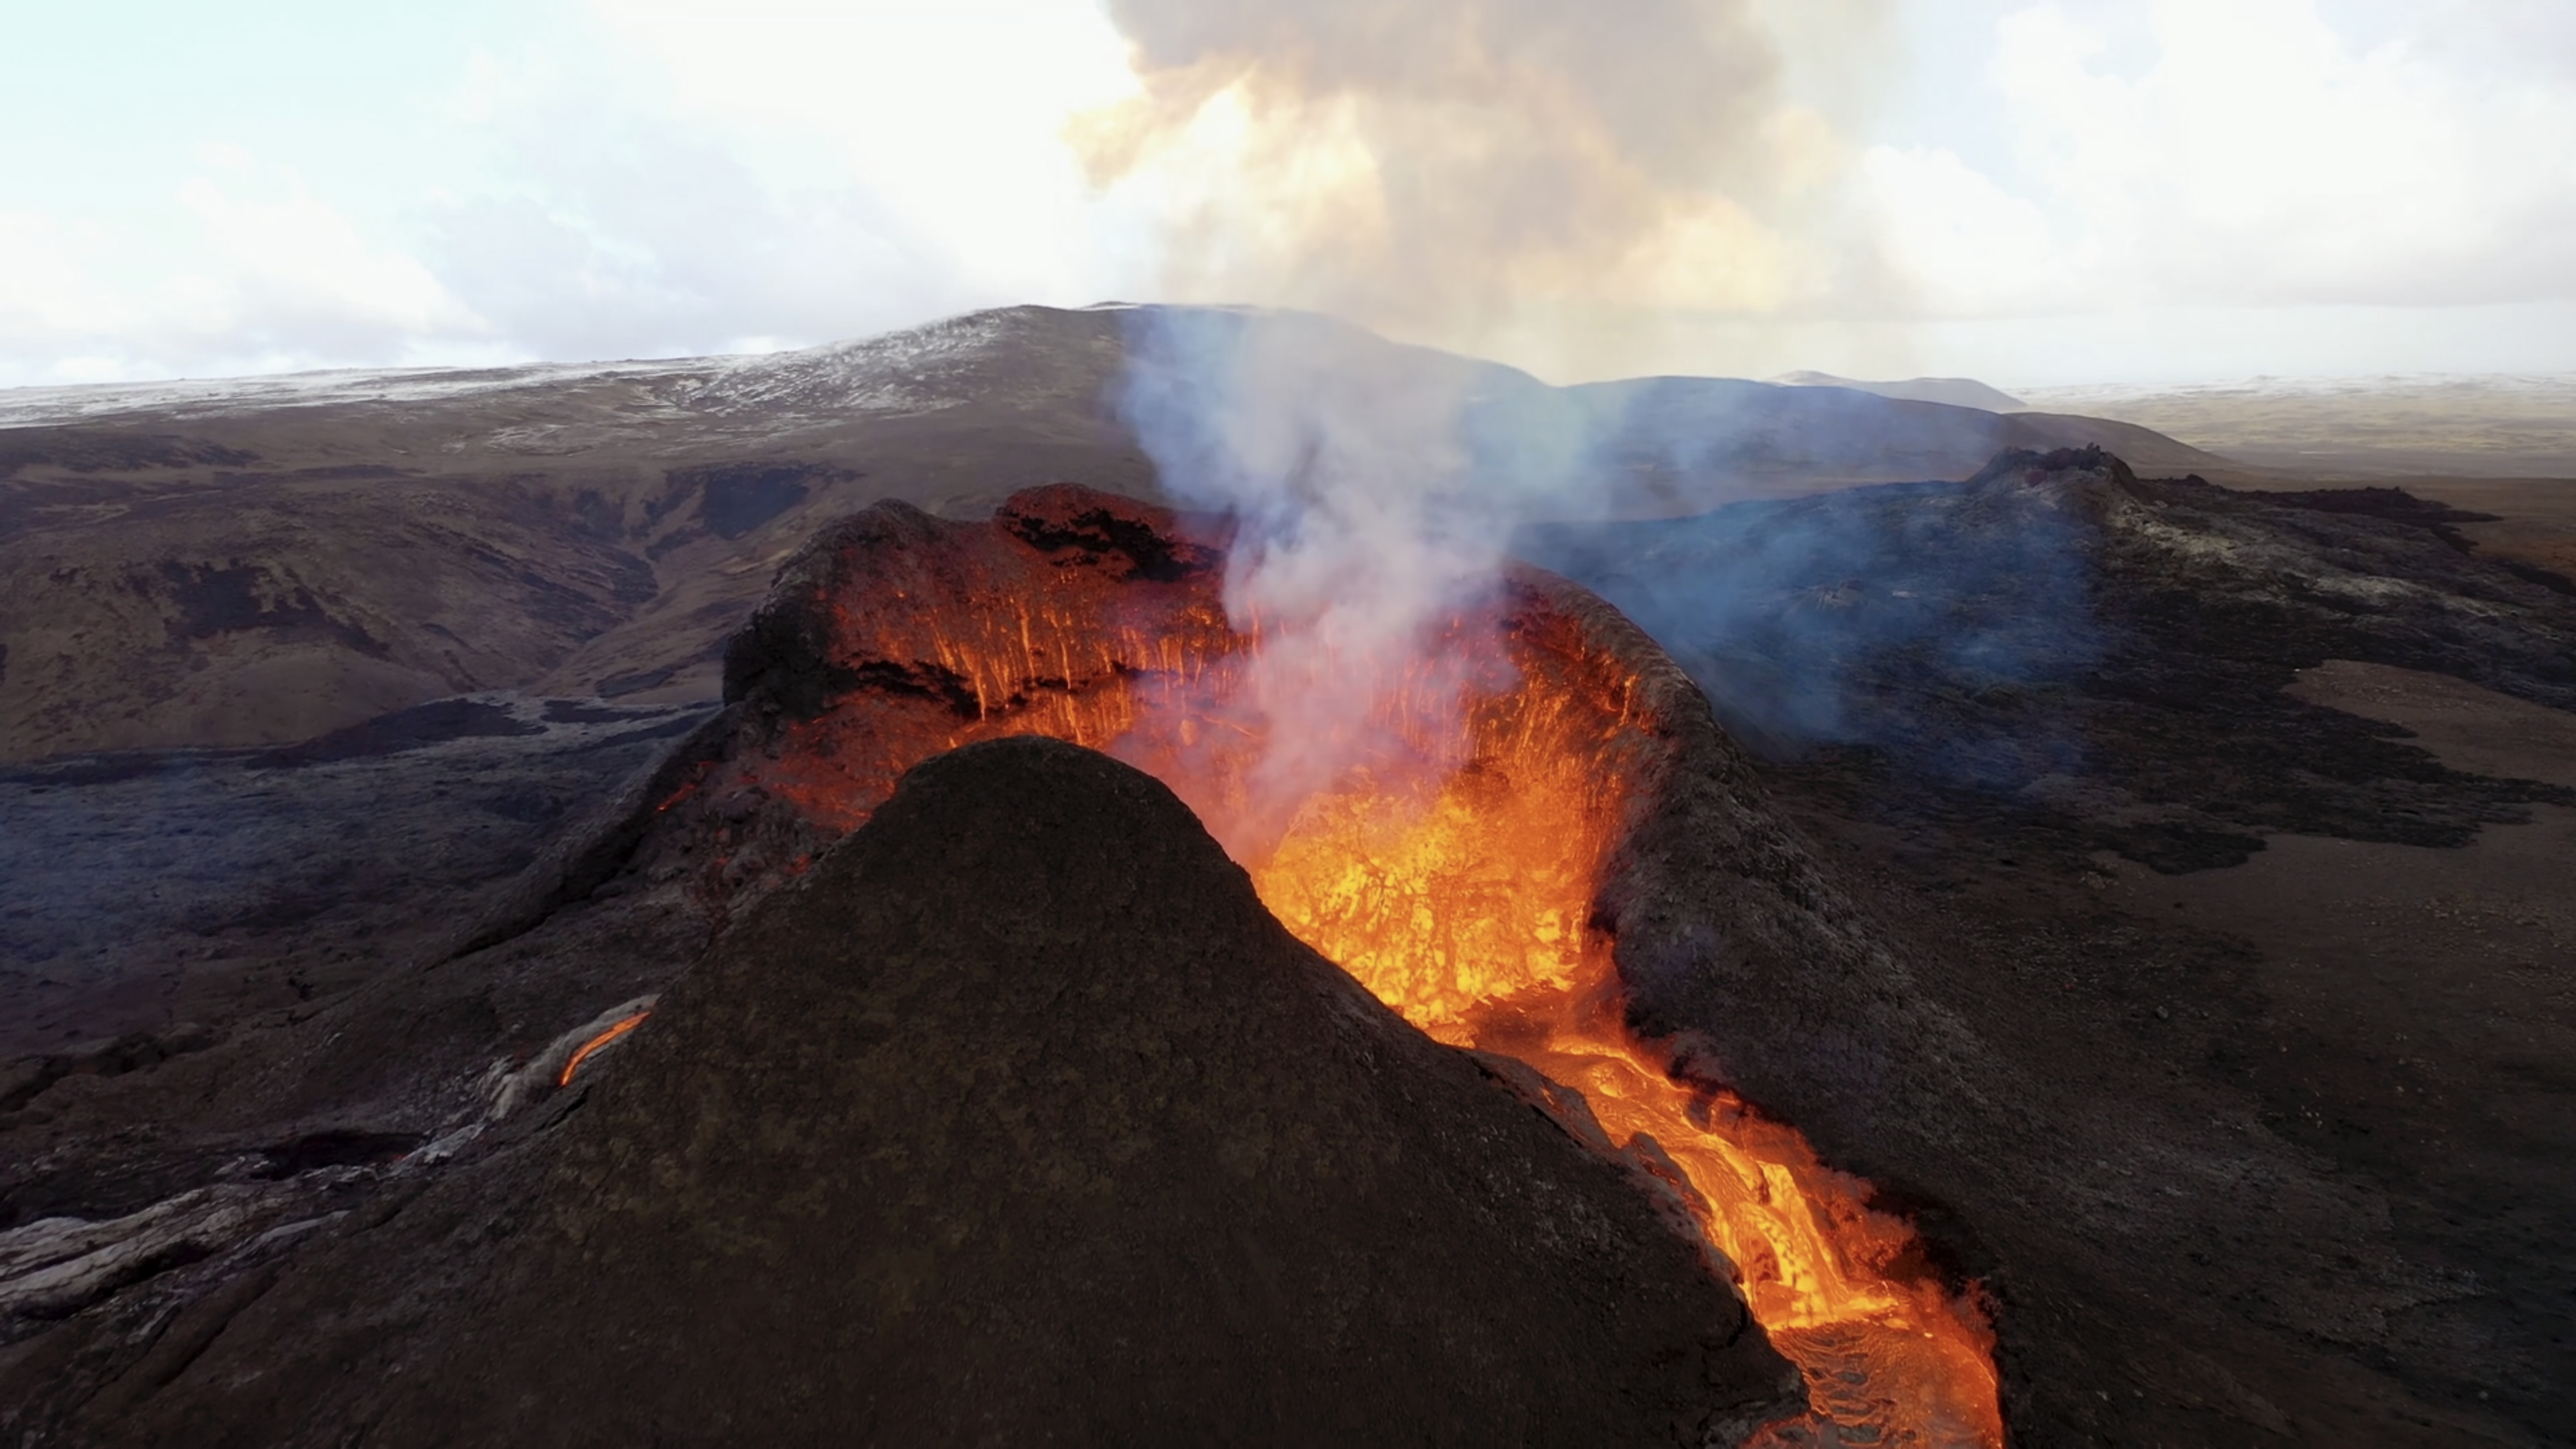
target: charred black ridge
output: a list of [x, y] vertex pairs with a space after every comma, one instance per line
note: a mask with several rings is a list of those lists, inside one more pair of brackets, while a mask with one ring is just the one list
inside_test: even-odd
[[1161, 533], [1143, 521], [1094, 507], [1058, 521], [1005, 509], [1002, 519], [1008, 531], [1033, 547], [1049, 553], [1075, 549], [1095, 560], [1112, 555], [1127, 559], [1135, 576], [1158, 582], [1175, 582], [1210, 572], [1223, 564], [1222, 551]]
[[824, 710], [831, 699], [861, 683], [853, 671], [834, 662], [828, 655], [829, 637], [825, 625], [814, 609], [774, 600], [755, 612], [743, 629], [728, 640], [724, 649], [723, 698], [727, 705], [748, 703], [795, 718], [811, 718]]

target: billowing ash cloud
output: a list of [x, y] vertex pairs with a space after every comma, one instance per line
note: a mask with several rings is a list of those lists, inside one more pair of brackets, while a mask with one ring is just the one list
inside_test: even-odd
[[1206, 4], [1199, 0], [1111, 0], [1110, 14], [1131, 42], [1142, 94], [1077, 126], [1075, 137], [1098, 183], [1139, 175], [1161, 188], [1171, 295], [1307, 306], [1409, 335], [1469, 346], [1526, 332], [1532, 311], [1553, 306], [1772, 305], [1790, 284], [1791, 254], [1764, 216], [1790, 201], [1801, 171], [1821, 167], [1830, 139], [1781, 103], [1782, 58], [1751, 0], [1625, 0], [1586, 6], [1547, 0], [1287, 0], [1266, 4]]

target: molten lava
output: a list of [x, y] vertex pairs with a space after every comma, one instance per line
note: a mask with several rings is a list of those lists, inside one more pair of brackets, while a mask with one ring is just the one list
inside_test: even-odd
[[[1375, 761], [1303, 804], [1274, 845], [1247, 860], [1260, 896], [1286, 925], [1436, 1040], [1513, 1057], [1559, 1085], [1575, 1088], [1614, 1147], [1678, 1169], [1692, 1214], [1740, 1275], [1740, 1288], [1777, 1347], [1805, 1371], [1816, 1423], [1774, 1426], [1766, 1442], [2001, 1445], [1991, 1334], [1982, 1313], [1932, 1279], [1901, 1270], [1920, 1249], [1908, 1224], [1867, 1207], [1868, 1184], [1825, 1167], [1793, 1129], [1765, 1120], [1732, 1095], [1675, 1077], [1669, 1051], [1631, 1036], [1608, 943], [1588, 923], [1629, 789], [1619, 767], [1619, 727], [1629, 707], [1616, 679], [1580, 679], [1585, 661], [1560, 657], [1514, 671], [1521, 685], [1471, 702], [1464, 746]], [[1162, 773], [1231, 845], [1242, 838], [1219, 812], [1240, 793], [1206, 777], [1207, 758], [1138, 748], [1133, 734], [1110, 745]], [[1546, 692], [1535, 686], [1546, 680], [1590, 686], [1584, 698]], [[1259, 742], [1238, 737], [1230, 748], [1248, 756]], [[1444, 650], [1474, 646], [1462, 630]]]
[[651, 1013], [647, 1010], [637, 1012], [619, 1019], [583, 1043], [567, 1059], [556, 1082], [557, 1088], [568, 1087], [574, 1079], [576, 1072], [589, 1057], [618, 1040], [642, 1023]]
[[1381, 689], [1341, 753], [1354, 760], [1330, 785], [1281, 806], [1255, 780], [1270, 741], [1244, 694], [1263, 640], [1228, 628], [1208, 579], [1140, 579], [1052, 547], [1062, 523], [1004, 514], [1029, 547], [971, 564], [867, 561], [879, 601], [892, 592], [896, 607], [830, 606], [842, 658], [921, 663], [848, 667], [869, 685], [783, 730], [747, 781], [834, 830], [856, 826], [912, 762], [979, 739], [1037, 732], [1106, 751], [1163, 778], [1249, 870], [1262, 899], [1288, 927], [1438, 1041], [1512, 1058], [1582, 1098], [1559, 1116], [1588, 1115], [1615, 1152], [1667, 1182], [1731, 1265], [1755, 1317], [1809, 1381], [1811, 1417], [1766, 1429], [1760, 1443], [2002, 1444], [1990, 1328], [1978, 1307], [1924, 1270], [1922, 1246], [1907, 1223], [1868, 1206], [1868, 1184], [1825, 1166], [1794, 1130], [1675, 1070], [1673, 1050], [1628, 1031], [1621, 985], [1594, 904], [1656, 748], [1633, 672], [1558, 613], [1503, 606], [1457, 619], [1406, 681]]

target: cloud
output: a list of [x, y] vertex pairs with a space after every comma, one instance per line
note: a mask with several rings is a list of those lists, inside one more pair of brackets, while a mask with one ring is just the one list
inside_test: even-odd
[[[2554, 0], [1630, 0], [1578, 8], [1547, 0], [867, 0], [553, 0], [537, 6], [468, 5], [399, 24], [368, 11], [323, 32], [253, 7], [180, 46], [134, 51], [120, 26], [65, 7], [22, 66], [28, 124], [0, 140], [15, 186], [0, 202], [0, 384], [279, 368], [696, 352], [821, 342], [985, 304], [1158, 298], [1302, 305], [1568, 378], [1649, 371], [1992, 369], [2038, 381], [2013, 360], [2047, 317], [2172, 319], [2119, 332], [2158, 357], [2098, 367], [2277, 369], [2327, 309], [2386, 308], [2354, 364], [2403, 369], [2435, 312], [2486, 319], [2449, 359], [2547, 360], [2509, 309], [2576, 297], [2576, 7]], [[113, 117], [85, 115], [81, 76], [129, 66]], [[2198, 346], [2211, 317], [2230, 318], [2225, 349]]]
[[1841, 164], [1830, 128], [1783, 95], [1784, 57], [1755, 0], [1646, 0], [1578, 8], [1537, 0], [1290, 0], [1258, 6], [1210, 6], [1186, 0], [1110, 0], [1109, 13], [1130, 41], [1140, 94], [1081, 120], [1072, 133], [1094, 176], [1159, 229], [1166, 295], [1309, 306], [1416, 336], [1468, 347], [1528, 330], [1532, 317], [1682, 308], [1770, 312], [1810, 300], [1845, 257], [1824, 243], [1828, 212], [1815, 206]]
[[[1942, 150], [1883, 148], [1872, 153], [1870, 181], [1894, 261], [1937, 311], [1989, 315], [2147, 305], [2274, 307], [2349, 304], [2437, 307], [2576, 296], [2576, 138], [2576, 26], [2510, 5], [2390, 11], [2366, 46], [2354, 15], [2332, 15], [2315, 0], [2159, 0], [2123, 13], [2066, 4], [2031, 5], [2002, 19], [1989, 75], [2019, 174], [1997, 178]], [[2144, 60], [2127, 64], [2113, 19], [2134, 19]]]
[[423, 211], [437, 271], [519, 344], [548, 357], [628, 356], [813, 343], [885, 330], [947, 312], [1018, 302], [1090, 303], [1118, 276], [1088, 222], [1089, 196], [1058, 132], [1071, 110], [1112, 98], [1129, 85], [1114, 33], [1086, 7], [1015, 0], [887, 0], [859, 7], [751, 1], [719, 8], [654, 0], [589, 0], [592, 49], [561, 46], [480, 55], [456, 105], [483, 138], [487, 160], [480, 186]]
[[283, 167], [261, 164], [238, 148], [216, 148], [141, 228], [124, 217], [21, 211], [0, 214], [0, 378], [34, 382], [310, 367], [355, 357], [398, 360], [425, 344], [475, 345], [489, 334], [488, 325], [399, 244], [373, 235]]
[[874, 0], [864, 5], [819, 5], [788, 0], [742, 0], [719, 7], [673, 0], [589, 0], [588, 10], [668, 84], [661, 102], [671, 123], [731, 140], [801, 186], [857, 184], [882, 218], [894, 217], [971, 292], [1011, 300], [1092, 301], [1115, 262], [1093, 239], [1086, 186], [1059, 133], [1070, 114], [1114, 100], [1134, 89], [1119, 39], [1094, 6], [1062, 0]]
[[419, 212], [422, 252], [445, 283], [524, 353], [560, 359], [744, 350], [767, 338], [807, 343], [883, 329], [974, 298], [967, 277], [866, 188], [842, 176], [787, 184], [761, 174], [747, 150], [725, 131], [642, 110], [601, 104], [595, 89], [549, 85], [490, 103], [482, 130], [497, 155], [482, 189], [426, 204]]
[[[292, 28], [284, 17], [244, 17], [229, 42], [276, 61], [278, 83], [311, 66], [385, 73], [380, 105], [330, 116], [328, 134], [278, 122], [278, 84], [225, 109], [151, 108], [152, 77], [118, 124], [65, 132], [66, 144], [95, 153], [89, 167], [60, 166], [0, 209], [0, 385], [326, 366], [695, 353], [813, 343], [910, 324], [949, 311], [1021, 301], [1090, 302], [1126, 279], [1116, 227], [1094, 226], [1088, 189], [1059, 132], [1071, 111], [1108, 102], [1131, 86], [1115, 32], [1080, 0], [884, 0], [864, 5], [597, 2], [458, 12], [436, 62], [392, 63], [377, 18], [258, 45], [260, 27]], [[111, 189], [81, 179], [106, 173], [139, 178]], [[92, 26], [81, 43], [105, 48], [114, 37]]]
[[248, 195], [218, 179], [200, 176], [182, 186], [178, 200], [199, 227], [214, 267], [207, 278], [205, 329], [253, 337], [265, 335], [289, 350], [340, 352], [378, 347], [391, 338], [477, 335], [487, 329], [418, 259], [400, 250], [375, 244], [344, 214], [288, 178], [267, 196]]
[[1923, 314], [1934, 316], [2003, 316], [2060, 310], [2084, 302], [2091, 259], [2069, 247], [2044, 207], [2011, 192], [1946, 149], [1880, 145], [1867, 151], [1859, 180], [1876, 209], [1890, 269], [1907, 282], [1909, 300]]

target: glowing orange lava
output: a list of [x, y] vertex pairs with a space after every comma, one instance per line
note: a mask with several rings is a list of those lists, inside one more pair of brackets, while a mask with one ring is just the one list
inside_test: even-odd
[[[1999, 1446], [2003, 1442], [1989, 1328], [1982, 1312], [1921, 1270], [1917, 1237], [1906, 1222], [1868, 1207], [1869, 1184], [1824, 1166], [1794, 1129], [1764, 1119], [1728, 1093], [1675, 1078], [1669, 1051], [1631, 1035], [1609, 944], [1590, 923], [1602, 873], [1635, 787], [1622, 758], [1638, 742], [1628, 682], [1608, 659], [1528, 634], [1481, 676], [1504, 682], [1448, 716], [1399, 690], [1380, 704], [1379, 750], [1329, 790], [1307, 797], [1283, 826], [1242, 827], [1243, 772], [1261, 747], [1203, 687], [1192, 708], [1151, 710], [1106, 747], [1165, 778], [1246, 862], [1265, 904], [1296, 933], [1436, 1040], [1512, 1057], [1580, 1095], [1613, 1147], [1669, 1163], [1688, 1184], [1682, 1197], [1729, 1262], [1758, 1321], [1807, 1377], [1813, 1413], [1808, 1420], [1773, 1426], [1760, 1442]], [[1509, 646], [1487, 621], [1464, 621], [1431, 652], [1441, 659]]]
[[1576, 1089], [1615, 1147], [1660, 1152], [1687, 1180], [1686, 1202], [1740, 1276], [1740, 1288], [1775, 1344], [1803, 1369], [1814, 1415], [1767, 1431], [1761, 1443], [2001, 1445], [1990, 1332], [1981, 1312], [1926, 1276], [1899, 1271], [1917, 1246], [1910, 1226], [1867, 1206], [1868, 1184], [1825, 1167], [1795, 1131], [1760, 1117], [1731, 1095], [1674, 1079], [1667, 1052], [1627, 1032], [1622, 991], [1605, 942], [1588, 926], [1599, 870], [1611, 844], [1619, 779], [1584, 738], [1584, 711], [1553, 710], [1525, 697], [1488, 702], [1470, 717], [1475, 743], [1466, 763], [1442, 780], [1367, 778], [1309, 802], [1275, 852], [1252, 868], [1261, 897], [1286, 924], [1437, 1040], [1512, 1056], [1556, 1083]]
[[867, 555], [872, 585], [900, 606], [832, 606], [841, 658], [911, 662], [897, 685], [857, 691], [816, 717], [789, 722], [744, 778], [831, 831], [858, 825], [912, 763], [981, 738], [1041, 733], [1106, 751], [1164, 779], [1250, 872], [1262, 899], [1285, 924], [1436, 1040], [1515, 1058], [1580, 1097], [1612, 1145], [1675, 1183], [1776, 1346], [1805, 1372], [1813, 1413], [1763, 1431], [1761, 1444], [2002, 1445], [1991, 1330], [1979, 1308], [1930, 1274], [1911, 1226], [1869, 1206], [1869, 1184], [1823, 1165], [1801, 1137], [1722, 1090], [1677, 1074], [1669, 1048], [1631, 1035], [1609, 942], [1592, 921], [1606, 867], [1657, 760], [1670, 759], [1629, 665], [1533, 596], [1455, 621], [1409, 678], [1372, 692], [1371, 718], [1355, 722], [1339, 779], [1283, 806], [1253, 783], [1269, 742], [1243, 695], [1261, 639], [1230, 630], [1207, 582], [1140, 582], [982, 534], [977, 553]]
[[558, 1088], [569, 1086], [579, 1068], [588, 1057], [619, 1039], [639, 1025], [651, 1014], [649, 1010], [635, 1013], [620, 1019], [585, 1042], [570, 1055], [560, 1073], [557, 1084]]

